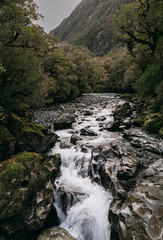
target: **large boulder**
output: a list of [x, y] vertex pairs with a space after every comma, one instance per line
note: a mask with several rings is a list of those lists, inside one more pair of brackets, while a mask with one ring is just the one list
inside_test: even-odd
[[57, 155], [49, 157], [35, 153], [24, 152], [24, 153], [19, 154], [12, 158], [4, 161], [0, 163], [0, 220], [0, 234], [11, 235], [24, 230], [30, 231], [34, 231], [40, 229], [43, 225], [50, 210], [53, 202], [53, 183], [55, 179], [58, 175], [60, 166], [61, 164], [60, 155]]
[[129, 117], [131, 115], [132, 111], [131, 107], [129, 103], [130, 102], [126, 102], [121, 105], [118, 105], [115, 110], [113, 116], [114, 114], [114, 119], [121, 122], [122, 121], [127, 117]]
[[38, 240], [48, 240], [46, 239], [51, 240], [75, 240], [75, 238], [71, 235], [64, 229], [60, 227], [55, 227], [48, 229], [41, 233], [39, 237], [38, 236]]
[[54, 122], [54, 128], [55, 130], [60, 129], [69, 128], [72, 124], [73, 123], [75, 122], [75, 115], [70, 113], [63, 113], [60, 117], [56, 118]]
[[120, 125], [119, 121], [113, 121], [115, 120], [111, 121], [105, 124], [104, 129], [110, 131], [117, 131], [118, 130]]
[[48, 129], [38, 124], [32, 123], [25, 120], [21, 118], [15, 114], [11, 114], [8, 118], [7, 123], [7, 128], [10, 132], [16, 139], [16, 145], [15, 149], [16, 153], [23, 151], [34, 152], [45, 152], [48, 148], [53, 146], [57, 140], [57, 136], [54, 134], [49, 136], [48, 133]]
[[15, 149], [15, 145], [16, 141], [15, 137], [11, 135], [11, 134], [4, 126], [0, 125], [0, 161], [4, 161], [3, 160], [8, 158], [13, 154], [14, 154]]
[[163, 239], [163, 220], [163, 207], [162, 202], [163, 196], [162, 187], [163, 183], [162, 179], [163, 165], [162, 158], [154, 163], [149, 167], [142, 172], [136, 184], [127, 195], [118, 195], [114, 200], [111, 205], [109, 213], [109, 218], [112, 228], [112, 232], [118, 233], [119, 237], [115, 239], [126, 240], [140, 240], [144, 239], [149, 240]]

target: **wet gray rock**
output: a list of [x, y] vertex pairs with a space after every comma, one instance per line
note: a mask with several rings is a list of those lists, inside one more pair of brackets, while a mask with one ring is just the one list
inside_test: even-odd
[[60, 156], [56, 155], [51, 157], [47, 157], [46, 155], [42, 155], [35, 153], [24, 152], [8, 160], [4, 161], [0, 164], [0, 213], [1, 211], [0, 220], [0, 232], [8, 236], [14, 234], [23, 230], [30, 232], [38, 230], [42, 227], [51, 208], [53, 201], [53, 183], [56, 177], [58, 176], [61, 163]]
[[80, 135], [85, 136], [97, 136], [97, 133], [96, 133], [90, 129], [86, 128], [84, 128], [80, 130]]
[[124, 138], [128, 139], [131, 143], [131, 145], [135, 147], [144, 149], [144, 150], [152, 152], [158, 154], [163, 154], [163, 141], [161, 140], [155, 139], [151, 137], [144, 132], [142, 131], [136, 130], [130, 129], [132, 130], [125, 130], [124, 133]]
[[154, 240], [163, 238], [163, 220], [163, 207], [162, 203], [163, 195], [162, 189], [163, 183], [163, 160], [161, 159], [154, 163], [148, 168], [143, 171], [139, 177], [139, 179], [136, 184], [132, 189], [126, 196], [125, 198], [120, 197], [119, 201], [118, 198], [113, 200], [109, 213], [109, 218], [112, 225], [112, 229], [119, 233], [119, 238], [128, 240], [129, 239], [141, 240], [143, 239]]
[[75, 115], [70, 113], [64, 113], [54, 121], [54, 130], [67, 128], [71, 127], [72, 123], [76, 122], [75, 121]]
[[104, 129], [110, 131], [117, 131], [118, 130], [120, 125], [119, 121], [113, 121], [115, 120], [111, 121], [105, 124]]
[[93, 113], [93, 111], [87, 109], [87, 110], [84, 111], [83, 115], [86, 116], [91, 116]]
[[126, 179], [133, 178], [135, 177], [138, 170], [138, 168], [140, 164], [140, 160], [133, 156], [129, 156], [131, 155], [127, 156], [124, 156], [120, 161], [119, 168], [117, 174], [118, 178], [121, 179]]
[[121, 105], [118, 105], [115, 110], [113, 116], [114, 114], [114, 119], [118, 121], [122, 121], [131, 115], [132, 111], [132, 109], [129, 103], [130, 102], [126, 102]]
[[71, 207], [78, 202], [84, 199], [85, 197], [85, 193], [81, 192], [81, 189], [71, 189], [67, 188], [64, 186], [60, 186], [57, 190], [56, 194], [59, 199], [60, 205], [60, 209], [61, 207], [62, 211], [65, 215], [66, 217], [68, 210], [69, 212], [70, 207]]
[[64, 229], [60, 227], [55, 227], [48, 229], [44, 231], [39, 235], [38, 240], [75, 240], [75, 238], [71, 235]]
[[104, 116], [100, 116], [102, 117], [99, 117], [95, 120], [98, 121], [105, 121], [106, 119], [106, 117]]
[[84, 144], [82, 145], [81, 146], [81, 151], [85, 153], [87, 153], [89, 150], [90, 148], [91, 147]]
[[71, 137], [70, 142], [75, 145], [76, 145], [77, 141], [79, 141], [81, 139], [77, 134], [73, 134]]

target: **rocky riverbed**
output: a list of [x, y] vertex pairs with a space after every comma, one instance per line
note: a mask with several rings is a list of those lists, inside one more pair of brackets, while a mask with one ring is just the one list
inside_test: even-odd
[[[32, 178], [24, 179], [21, 187], [16, 190], [20, 192], [21, 197], [34, 195], [32, 207], [33, 215], [31, 225], [28, 214], [31, 207], [24, 209], [22, 204], [19, 212], [19, 206], [14, 209], [19, 215], [11, 213], [10, 209], [15, 200], [11, 201], [3, 214], [3, 218], [0, 222], [0, 226], [3, 231], [7, 231], [6, 226], [13, 230], [11, 226], [19, 227], [20, 219], [23, 219], [22, 232], [24, 229], [32, 231], [32, 226], [39, 225], [38, 230], [44, 225], [44, 229], [50, 226], [52, 227], [41, 234], [38, 239], [65, 239], [92, 240], [163, 240], [163, 234], [162, 230], [163, 220], [163, 141], [149, 134], [140, 128], [135, 126], [135, 121], [139, 116], [139, 110], [134, 102], [129, 102], [115, 94], [86, 94], [76, 100], [69, 103], [62, 104], [57, 110], [52, 108], [36, 112], [33, 117], [33, 122], [41, 124], [48, 129], [48, 134], [46, 138], [41, 134], [40, 142], [44, 144], [42, 148], [44, 152], [44, 146], [49, 146], [49, 141], [52, 141], [51, 147], [56, 142], [55, 146], [48, 152], [49, 160], [38, 155], [37, 159], [48, 169], [46, 181], [38, 188], [38, 192], [32, 193], [30, 187], [24, 186], [27, 182], [31, 183]], [[54, 205], [47, 200], [46, 191], [51, 195], [51, 186], [47, 185], [49, 180], [54, 186]], [[60, 177], [56, 179], [57, 174], [54, 176], [52, 169], [58, 169], [56, 158], [60, 159], [60, 155], [62, 164]], [[22, 169], [19, 173], [24, 172], [24, 165], [20, 160], [12, 159], [13, 162], [20, 165]], [[28, 176], [38, 175], [37, 163], [35, 169]], [[19, 140], [16, 149], [23, 148], [25, 144]], [[39, 202], [35, 201], [34, 199], [41, 199], [39, 209], [34, 206], [39, 207]], [[28, 201], [22, 200], [26, 207], [29, 205]], [[40, 208], [44, 209], [48, 208], [47, 212], [42, 211], [38, 211]], [[24, 188], [29, 188], [25, 192], [26, 196], [22, 192]], [[5, 202], [1, 201], [0, 203], [4, 209]], [[41, 215], [39, 221], [37, 214], [39, 212]], [[13, 199], [17, 200], [15, 191]], [[11, 179], [14, 188], [15, 180]], [[52, 228], [57, 225], [63, 228]], [[51, 133], [53, 137], [47, 137]], [[13, 225], [13, 221], [19, 224]], [[49, 140], [54, 138], [55, 135], [55, 141]], [[36, 176], [36, 182], [35, 187], [38, 181]], [[12, 214], [11, 219], [8, 214]], [[44, 224], [47, 220], [48, 224]], [[15, 138], [11, 141], [16, 141]]]
[[[117, 95], [111, 94], [97, 95], [99, 94], [92, 94], [83, 96], [76, 101], [68, 104], [63, 104], [57, 112], [49, 111], [36, 113], [34, 119], [45, 126], [50, 126], [50, 128], [55, 130], [60, 137], [60, 144], [59, 148], [54, 148], [52, 153], [57, 153], [57, 151], [64, 152], [72, 157], [73, 152], [68, 153], [68, 149], [75, 149], [80, 155], [76, 157], [76, 165], [81, 165], [78, 168], [78, 174], [85, 178], [90, 177], [93, 182], [97, 183], [110, 193], [113, 198], [109, 207], [110, 202], [108, 199], [108, 216], [111, 226], [111, 237], [96, 238], [99, 239], [116, 239], [134, 239], [138, 240], [147, 239], [162, 239], [163, 207], [162, 185], [163, 169], [162, 165], [163, 161], [163, 141], [148, 134], [143, 130], [136, 126], [134, 121], [138, 116], [139, 112], [135, 104], [126, 101], [122, 99]], [[74, 193], [71, 189], [67, 190], [61, 179], [58, 187], [60, 192], [60, 207], [62, 211], [67, 217], [68, 211], [76, 204], [81, 201], [80, 196], [86, 194], [79, 191]], [[61, 224], [69, 230], [68, 224]], [[66, 130], [58, 130], [63, 128], [69, 128]], [[80, 239], [88, 239], [84, 237]], [[60, 126], [57, 125], [60, 121]], [[96, 239], [94, 237], [89, 239]]]

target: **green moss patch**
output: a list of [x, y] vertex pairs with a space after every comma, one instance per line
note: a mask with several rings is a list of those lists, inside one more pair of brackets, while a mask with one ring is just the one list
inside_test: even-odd
[[133, 120], [133, 124], [136, 126], [141, 127], [144, 123], [144, 119], [142, 118], [134, 118]]
[[152, 133], [158, 133], [160, 128], [162, 128], [163, 126], [163, 115], [160, 113], [156, 113], [154, 114], [149, 114], [146, 118], [145, 124], [144, 125], [145, 129]]
[[6, 141], [11, 141], [15, 139], [15, 137], [13, 137], [7, 129], [8, 128], [4, 128], [6, 127], [0, 125], [0, 143], [2, 143]]
[[22, 135], [20, 134], [24, 132], [29, 133], [27, 132], [32, 133], [38, 134], [43, 137], [46, 137], [47, 133], [47, 128], [44, 127], [38, 124], [33, 123], [25, 121], [25, 120], [16, 115], [17, 114], [12, 113], [8, 119], [7, 126], [7, 127], [11, 133], [15, 135], [16, 137]]
[[163, 127], [159, 129], [159, 134], [162, 138], [163, 137]]

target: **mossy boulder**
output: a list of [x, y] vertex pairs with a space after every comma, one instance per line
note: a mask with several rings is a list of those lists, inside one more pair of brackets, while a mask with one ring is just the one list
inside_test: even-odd
[[151, 133], [158, 133], [160, 128], [162, 128], [163, 126], [163, 115], [160, 113], [155, 113], [153, 114], [149, 114], [146, 118], [144, 126], [146, 130], [150, 132]]
[[34, 231], [42, 227], [51, 208], [53, 201], [53, 183], [55, 179], [58, 175], [61, 162], [60, 155], [57, 155], [49, 157], [45, 155], [36, 153], [28, 152], [23, 153], [19, 154], [12, 158], [4, 161], [0, 163], [0, 220], [0, 233], [11, 235], [17, 232], [21, 231], [25, 229], [28, 231]]
[[41, 233], [39, 237], [38, 236], [38, 240], [48, 240], [46, 239], [51, 240], [75, 240], [75, 238], [71, 235], [64, 229], [60, 227], [55, 227], [48, 229]]
[[[48, 129], [38, 124], [32, 123], [27, 121], [12, 113], [8, 118], [7, 124], [7, 128], [8, 128], [12, 135], [16, 137], [16, 153], [23, 151], [36, 152], [45, 152], [47, 149], [49, 145], [49, 140], [50, 142], [51, 146], [54, 145], [57, 140], [57, 138], [55, 134], [49, 139], [48, 134]], [[53, 145], [52, 143], [52, 138], [53, 139]]]
[[163, 127], [159, 129], [159, 134], [162, 138], [163, 137]]
[[144, 119], [142, 118], [134, 118], [132, 121], [134, 126], [140, 127], [144, 125]]
[[0, 125], [0, 161], [4, 161], [3, 160], [8, 158], [9, 157], [13, 154], [14, 154], [15, 148], [16, 138], [10, 134], [10, 133], [4, 126]]

